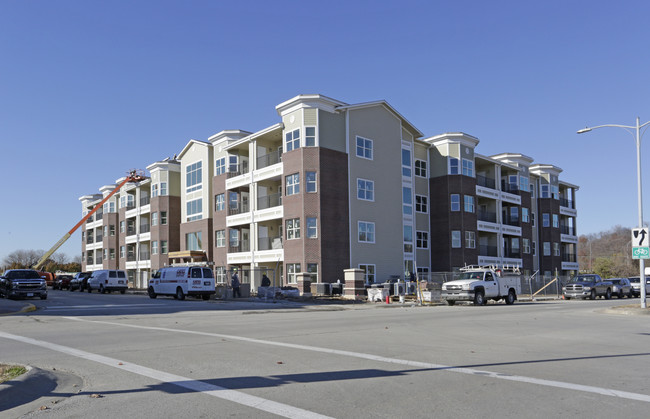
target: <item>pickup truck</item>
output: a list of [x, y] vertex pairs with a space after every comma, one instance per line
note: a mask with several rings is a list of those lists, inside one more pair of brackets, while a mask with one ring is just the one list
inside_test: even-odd
[[575, 276], [562, 288], [564, 299], [569, 300], [572, 298], [580, 298], [585, 299], [589, 298], [593, 300], [598, 296], [602, 296], [606, 299], [610, 299], [612, 295], [612, 289], [613, 285], [610, 281], [605, 281], [597, 274], [581, 274]]
[[8, 298], [33, 297], [38, 297], [42, 299], [47, 299], [46, 281], [42, 279], [37, 271], [30, 269], [12, 269], [4, 272], [0, 279], [0, 295]]
[[474, 268], [470, 267], [461, 269], [461, 274], [458, 280], [450, 281], [442, 284], [441, 295], [442, 300], [446, 301], [448, 305], [453, 305], [458, 301], [469, 301], [474, 303], [474, 305], [485, 305], [489, 299], [497, 301], [503, 300], [509, 305], [513, 304], [517, 299], [517, 294], [520, 289], [520, 279], [518, 275], [502, 275], [500, 271], [490, 268]]

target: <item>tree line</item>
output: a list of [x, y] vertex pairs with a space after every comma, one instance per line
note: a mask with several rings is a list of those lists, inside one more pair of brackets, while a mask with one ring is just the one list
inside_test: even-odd
[[578, 261], [581, 272], [587, 272], [599, 274], [603, 278], [626, 277], [635, 276], [639, 276], [639, 261], [632, 258], [631, 237], [631, 229], [618, 225], [609, 230], [598, 233], [580, 236], [578, 243]]
[[[19, 269], [32, 268], [41, 258], [45, 252], [44, 250], [17, 250], [7, 255], [3, 260], [3, 271], [9, 269]], [[81, 256], [75, 256], [71, 261], [67, 255], [60, 253], [54, 253], [46, 262], [42, 268], [43, 271], [52, 272], [60, 271], [69, 272], [77, 272], [81, 271]]]

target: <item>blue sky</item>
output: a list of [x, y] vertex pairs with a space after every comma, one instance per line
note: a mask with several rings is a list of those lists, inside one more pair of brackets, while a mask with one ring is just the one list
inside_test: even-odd
[[[636, 154], [634, 137], [620, 129], [609, 128], [578, 136], [575, 131], [587, 125], [614, 124], [633, 125], [638, 115], [643, 123], [650, 119], [650, 24], [650, 3], [646, 1], [339, 1], [316, 2], [302, 1], [60, 1], [0, 0], [0, 137], [1, 149], [0, 260], [16, 249], [48, 249], [82, 217], [78, 198], [114, 181], [132, 168], [143, 169], [150, 163], [178, 153], [190, 139], [204, 140], [223, 129], [259, 130], [280, 121], [274, 106], [300, 93], [319, 93], [351, 104], [385, 99], [427, 136], [459, 130], [480, 138], [478, 153], [485, 155], [516, 151], [563, 169], [561, 179], [578, 185], [578, 234], [596, 233], [618, 225], [630, 227], [637, 225]], [[70, 256], [81, 253], [79, 231], [60, 250]], [[650, 167], [643, 174], [644, 190], [650, 187]], [[650, 193], [645, 193], [644, 203], [650, 218]]]

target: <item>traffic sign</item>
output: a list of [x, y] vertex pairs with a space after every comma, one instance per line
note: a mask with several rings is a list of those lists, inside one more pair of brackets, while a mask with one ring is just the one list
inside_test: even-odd
[[636, 228], [632, 230], [631, 240], [632, 246], [632, 255], [633, 259], [650, 259], [650, 243], [649, 228]]

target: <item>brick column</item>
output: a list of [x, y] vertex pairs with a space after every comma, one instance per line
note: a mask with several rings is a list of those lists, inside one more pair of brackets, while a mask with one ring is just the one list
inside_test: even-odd
[[311, 288], [311, 274], [303, 272], [296, 274], [297, 283], [297, 287], [302, 297], [312, 297]]
[[356, 299], [357, 295], [363, 296], [365, 290], [364, 275], [364, 271], [357, 269], [345, 269], [344, 272], [344, 288], [343, 297], [346, 299]]

